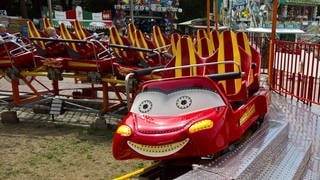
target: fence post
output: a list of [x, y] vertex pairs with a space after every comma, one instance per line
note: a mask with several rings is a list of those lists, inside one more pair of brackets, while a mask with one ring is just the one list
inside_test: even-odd
[[278, 9], [278, 0], [274, 0], [273, 3], [273, 8], [272, 25], [272, 31], [270, 44], [269, 53], [269, 58], [268, 75], [268, 84], [270, 88], [271, 86], [273, 82], [272, 83], [273, 72], [273, 65], [274, 57], [273, 55], [274, 51], [274, 47], [276, 32], [277, 11]]

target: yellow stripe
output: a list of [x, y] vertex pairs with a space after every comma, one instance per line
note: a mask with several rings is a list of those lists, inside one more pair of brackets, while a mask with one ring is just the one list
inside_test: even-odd
[[[135, 31], [136, 35], [136, 43], [135, 43], [137, 47], [142, 48], [147, 48], [146, 41], [145, 43], [144, 39], [142, 39], [143, 36], [141, 31], [140, 30], [136, 30], [138, 31]], [[144, 53], [141, 51], [139, 51], [139, 54], [141, 58], [144, 58]], [[141, 43], [141, 40], [144, 47], [142, 47], [140, 43]]]
[[80, 39], [85, 39], [86, 37], [86, 35], [84, 31], [83, 30], [81, 23], [78, 21], [76, 21], [78, 31], [81, 31], [79, 32], [80, 34]]
[[[192, 65], [197, 64], [196, 59], [194, 48], [191, 38], [188, 38], [187, 43], [188, 41], [188, 46], [190, 61], [190, 65]], [[194, 75], [193, 76], [197, 75], [197, 67], [193, 67], [191, 68], [190, 69], [190, 75]]]
[[[177, 42], [175, 42], [175, 39], [173, 34], [172, 33], [171, 40], [171, 45], [172, 53], [175, 57], [176, 54], [177, 48]], [[178, 35], [177, 33], [178, 38], [178, 42], [181, 38], [179, 34]]]
[[[61, 34], [63, 39], [68, 40], [72, 40], [72, 38], [68, 30], [65, 25], [66, 24], [61, 23], [60, 26]], [[75, 43], [71, 43], [67, 42], [66, 44], [70, 47], [75, 51], [78, 52], [76, 47]]]
[[197, 40], [197, 51], [200, 56], [203, 57], [202, 45], [201, 40]]
[[130, 23], [128, 26], [129, 32], [129, 38], [132, 43], [132, 45], [134, 45], [136, 37], [135, 34], [136, 28], [134, 24]]
[[[252, 54], [251, 49], [249, 43], [249, 41], [247, 36], [244, 32], [240, 32], [242, 33], [245, 49], [245, 50], [252, 59]], [[253, 69], [250, 68], [249, 83], [250, 85], [254, 82]]]
[[97, 67], [97, 64], [88, 63], [80, 62], [69, 61], [68, 64], [69, 66], [78, 67]]
[[[34, 24], [30, 21], [28, 21], [27, 25], [28, 23], [29, 35], [32, 37], [41, 37], [39, 33]], [[45, 46], [43, 41], [33, 41], [43, 49], [45, 49]]]
[[77, 36], [79, 39], [83, 39], [80, 32], [78, 31], [80, 31], [78, 26], [78, 22], [77, 24], [78, 21], [75, 21], [74, 24], [75, 31]]
[[4, 64], [11, 63], [11, 61], [9, 60], [4, 60], [0, 59], [0, 64]]
[[[233, 57], [235, 58], [233, 58], [235, 62], [239, 63], [240, 66], [241, 64], [241, 55], [240, 57], [239, 47], [237, 42], [237, 38], [235, 33], [231, 31], [231, 37], [233, 49]], [[235, 93], [236, 95], [239, 91], [240, 92], [242, 84], [242, 79], [240, 78], [234, 80], [235, 82]], [[238, 71], [237, 67], [238, 69], [237, 65], [234, 65], [234, 71]]]
[[[181, 46], [181, 41], [180, 38], [177, 44], [177, 48], [175, 60], [175, 67], [180, 66], [181, 66], [182, 62]], [[181, 77], [182, 75], [182, 69], [178, 68], [176, 69], [175, 70], [175, 77]]]
[[[120, 35], [118, 32], [118, 31], [115, 27], [111, 27], [110, 32], [110, 34], [111, 42], [115, 44], [124, 45], [124, 44]], [[120, 54], [120, 50], [117, 48], [115, 48], [116, 53], [119, 54]], [[126, 57], [127, 57], [127, 54], [124, 50], [123, 52], [123, 56]], [[112, 30], [113, 28], [114, 30], [114, 31]], [[116, 41], [117, 39], [118, 41], [118, 42]]]
[[[219, 36], [219, 41], [218, 58], [218, 62], [222, 62], [225, 61], [225, 53], [224, 55], [225, 50], [224, 47], [225, 49], [224, 42], [225, 44], [224, 39], [224, 33], [221, 33]], [[225, 65], [223, 64], [219, 64], [218, 67], [218, 73], [221, 74], [225, 73]], [[225, 90], [226, 90], [226, 81], [220, 81]]]

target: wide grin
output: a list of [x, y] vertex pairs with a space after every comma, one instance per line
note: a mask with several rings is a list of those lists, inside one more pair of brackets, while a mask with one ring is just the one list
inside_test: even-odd
[[127, 143], [134, 151], [145, 156], [154, 157], [162, 157], [167, 156], [173, 154], [177, 152], [181, 149], [189, 142], [189, 138], [188, 138], [181, 141], [175, 143], [157, 146], [145, 145], [139, 144], [129, 141]]

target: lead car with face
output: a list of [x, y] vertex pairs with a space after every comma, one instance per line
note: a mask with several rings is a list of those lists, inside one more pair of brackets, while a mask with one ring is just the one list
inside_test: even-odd
[[137, 158], [142, 159], [163, 160], [188, 157], [197, 157], [210, 155], [221, 151], [228, 147], [228, 145], [240, 139], [248, 128], [262, 119], [267, 112], [268, 100], [269, 95], [266, 89], [260, 88], [251, 93], [245, 101], [241, 101], [229, 99], [222, 87], [221, 83], [208, 76], [187, 76], [189, 77], [169, 78], [158, 80], [153, 80], [142, 83], [139, 87], [129, 112], [121, 121], [116, 130], [113, 141], [113, 155], [116, 159], [120, 160]]

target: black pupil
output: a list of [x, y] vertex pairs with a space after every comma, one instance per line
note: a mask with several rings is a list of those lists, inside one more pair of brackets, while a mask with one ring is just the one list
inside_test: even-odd
[[182, 100], [181, 103], [183, 105], [187, 104], [187, 101], [186, 100]]
[[148, 104], [144, 104], [143, 107], [143, 109], [147, 109], [148, 108]]

